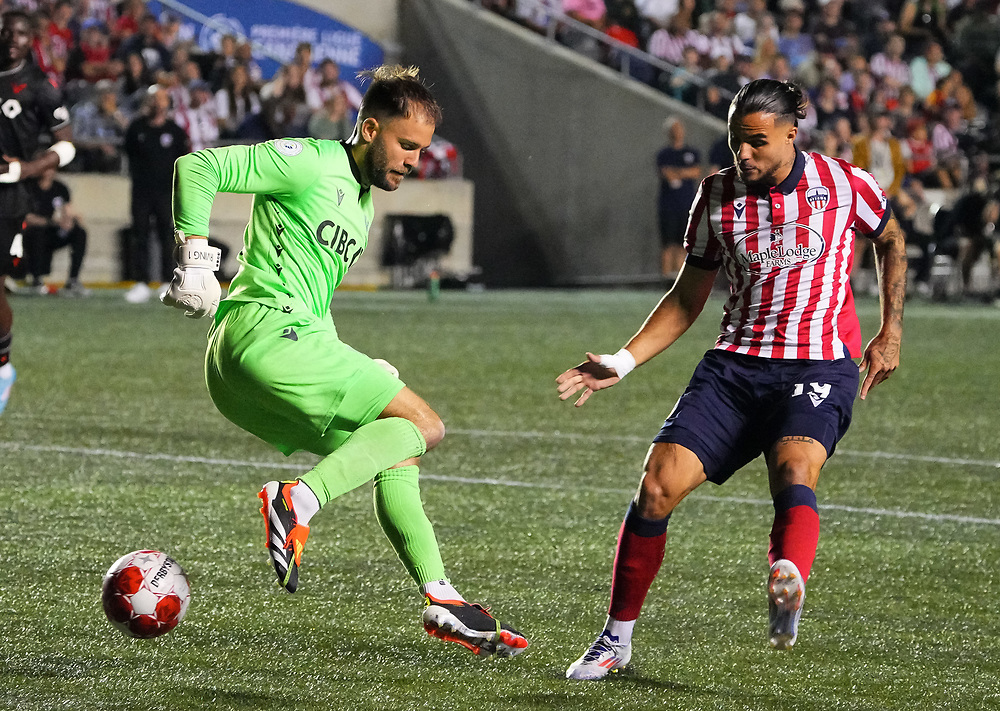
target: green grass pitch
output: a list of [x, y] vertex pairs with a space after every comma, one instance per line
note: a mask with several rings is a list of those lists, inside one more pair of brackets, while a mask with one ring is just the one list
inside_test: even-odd
[[[820, 478], [821, 540], [796, 649], [774, 652], [766, 644], [766, 546], [771, 514], [764, 469], [758, 459], [724, 487], [704, 486], [679, 507], [672, 520], [665, 561], [637, 628], [632, 666], [603, 683], [568, 683], [563, 670], [593, 639], [604, 619], [615, 538], [646, 448], [716, 332], [721, 304], [717, 298], [676, 346], [579, 410], [557, 399], [553, 379], [586, 351], [613, 352], [632, 334], [659, 296], [653, 291], [445, 293], [433, 304], [421, 293], [342, 293], [333, 309], [343, 339], [372, 356], [387, 358], [445, 419], [450, 435], [422, 462], [423, 496], [452, 579], [470, 599], [480, 600], [528, 636], [532, 646], [518, 659], [482, 661], [426, 635], [419, 624], [420, 600], [375, 523], [369, 485], [336, 500], [314, 520], [298, 593], [289, 596], [274, 585], [255, 493], [266, 479], [291, 477], [311, 466], [311, 455], [282, 456], [221, 418], [204, 391], [201, 365], [207, 325], [153, 303], [135, 307], [111, 291], [83, 300], [15, 298], [15, 362], [20, 376], [0, 428], [0, 709], [35, 709], [508, 709], [855, 710], [1000, 709], [1000, 414], [1000, 309], [909, 304], [901, 370], [856, 407], [854, 425]], [[131, 640], [113, 630], [100, 609], [101, 576], [119, 555], [147, 546], [170, 553], [188, 570], [194, 595], [187, 617], [174, 632], [155, 641]], [[859, 305], [867, 341], [878, 323], [875, 303]]]

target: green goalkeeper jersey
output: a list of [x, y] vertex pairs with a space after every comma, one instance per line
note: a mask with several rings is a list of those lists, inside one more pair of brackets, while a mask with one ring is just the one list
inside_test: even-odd
[[305, 139], [279, 139], [254, 145], [204, 149], [182, 157], [176, 162], [173, 205], [175, 227], [188, 235], [208, 236], [211, 205], [218, 192], [254, 194], [252, 212], [244, 237], [244, 248], [238, 257], [240, 267], [216, 318], [225, 313], [226, 303], [251, 301], [288, 312], [305, 308], [320, 317], [328, 315], [333, 292], [366, 248], [374, 211], [370, 189], [361, 187], [359, 169], [347, 145], [332, 140]]

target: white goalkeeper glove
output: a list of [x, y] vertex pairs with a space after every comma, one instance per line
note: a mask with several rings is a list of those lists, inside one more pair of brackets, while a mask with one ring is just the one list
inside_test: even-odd
[[[215, 315], [221, 298], [221, 288], [214, 272], [219, 269], [221, 260], [221, 249], [207, 245], [207, 241], [197, 240], [180, 242], [175, 250], [178, 266], [174, 271], [172, 280], [168, 288], [161, 296], [161, 302], [166, 305], [182, 309], [187, 317], [198, 318]], [[182, 235], [178, 235], [178, 240], [183, 239]]]

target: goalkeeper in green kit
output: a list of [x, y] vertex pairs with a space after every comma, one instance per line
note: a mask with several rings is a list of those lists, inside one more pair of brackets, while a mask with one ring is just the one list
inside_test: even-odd
[[[464, 646], [477, 655], [513, 656], [527, 648], [527, 641], [519, 632], [493, 618], [481, 605], [467, 603], [447, 579], [432, 527], [423, 510], [418, 487], [418, 458], [443, 440], [444, 423], [426, 402], [403, 384], [390, 364], [372, 359], [340, 341], [329, 311], [333, 292], [365, 249], [374, 214], [372, 187], [392, 192], [415, 166], [441, 119], [441, 110], [413, 68], [381, 67], [366, 73], [370, 81], [352, 137], [345, 142], [311, 139], [279, 139], [255, 145], [205, 149], [182, 157], [176, 163], [173, 195], [178, 267], [162, 301], [195, 317], [214, 316], [206, 357], [206, 380], [212, 399], [224, 417], [288, 454], [305, 449], [324, 458], [297, 481], [267, 482], [260, 493], [269, 551], [280, 585], [294, 593], [311, 518], [329, 501], [373, 479], [376, 517], [396, 553], [426, 599], [422, 623], [429, 634]], [[254, 194], [239, 270], [224, 301], [214, 272], [219, 266], [219, 252], [207, 243], [210, 209], [217, 192]]]

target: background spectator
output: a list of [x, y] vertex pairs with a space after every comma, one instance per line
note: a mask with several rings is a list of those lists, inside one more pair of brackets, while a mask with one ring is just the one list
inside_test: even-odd
[[173, 258], [174, 244], [171, 197], [173, 166], [176, 159], [190, 151], [187, 134], [169, 117], [170, 97], [167, 90], [161, 87], [149, 93], [141, 114], [129, 125], [126, 134], [125, 145], [131, 181], [131, 201], [132, 227], [127, 238], [125, 260], [127, 268], [126, 279], [137, 281], [124, 297], [131, 303], [141, 303], [149, 300], [153, 292], [149, 285], [152, 279], [149, 245], [151, 233], [155, 233], [159, 248], [159, 281], [169, 283], [175, 263]]
[[[562, 12], [573, 19], [601, 32], [605, 30], [606, 6], [603, 0], [562, 0]], [[601, 45], [590, 35], [571, 27], [564, 27], [561, 34], [561, 40], [564, 44], [593, 59], [600, 60], [604, 54]]]
[[922, 186], [951, 188], [952, 184], [950, 176], [939, 164], [934, 146], [930, 139], [926, 124], [923, 120], [915, 119], [910, 124], [905, 141], [905, 147], [907, 156], [907, 172], [921, 182]]
[[878, 111], [873, 119], [870, 132], [855, 138], [852, 163], [873, 175], [878, 183], [891, 198], [899, 192], [906, 173], [906, 165], [901, 144], [892, 134], [892, 117], [888, 111]]
[[561, 0], [538, 0], [538, 2], [517, 2], [515, 8], [515, 20], [527, 28], [540, 34], [547, 34], [551, 24], [555, 24], [553, 18], [554, 13], [561, 12]]
[[910, 63], [910, 86], [919, 100], [923, 101], [931, 94], [937, 84], [938, 80], [950, 74], [952, 68], [945, 59], [942, 47], [939, 42], [932, 40], [925, 43], [922, 55], [915, 57]]
[[138, 31], [122, 41], [117, 50], [116, 55], [117, 59], [123, 59], [130, 54], [139, 54], [143, 57], [146, 67], [153, 73], [170, 68], [171, 62], [171, 53], [160, 40], [159, 33], [160, 29], [158, 21], [152, 14], [144, 14], [141, 19]]
[[192, 152], [216, 145], [220, 135], [220, 129], [216, 103], [208, 83], [200, 79], [195, 79], [188, 85], [189, 97], [188, 105], [175, 112], [174, 117], [176, 122], [187, 134]]
[[124, 0], [121, 7], [121, 12], [111, 28], [112, 49], [116, 50], [126, 40], [138, 32], [142, 17], [147, 13], [143, 0]]
[[263, 126], [259, 122], [262, 107], [259, 95], [250, 82], [246, 67], [236, 63], [230, 70], [221, 89], [214, 95], [221, 139], [241, 140], [263, 135]]
[[128, 116], [132, 116], [139, 111], [143, 102], [148, 89], [155, 83], [153, 75], [147, 68], [141, 54], [131, 54], [126, 57], [122, 73], [116, 85], [119, 105]]
[[906, 43], [902, 35], [894, 34], [889, 39], [884, 51], [876, 53], [872, 58], [870, 64], [870, 72], [878, 81], [880, 86], [889, 90], [889, 95], [893, 98], [897, 96], [900, 88], [910, 83], [910, 73], [909, 64], [903, 59]]
[[688, 45], [683, 51], [683, 62], [681, 66], [668, 74], [661, 75], [661, 89], [674, 98], [692, 105], [696, 104], [701, 85], [700, 77], [701, 71], [701, 58], [696, 48]]
[[335, 140], [345, 140], [349, 138], [354, 128], [354, 121], [350, 120], [346, 96], [338, 92], [331, 95], [321, 108], [313, 113], [308, 122], [308, 135], [317, 138]]
[[75, 43], [75, 36], [70, 24], [74, 15], [74, 7], [71, 0], [57, 0], [57, 2], [53, 5], [45, 31], [48, 36], [48, 44], [50, 55], [60, 74], [64, 74], [69, 54]]
[[786, 57], [793, 71], [810, 58], [815, 48], [815, 44], [812, 37], [804, 31], [804, 5], [801, 0], [783, 0], [782, 6], [785, 10], [784, 20], [782, 25], [778, 42], [778, 51]]
[[109, 35], [97, 20], [86, 20], [82, 26], [79, 44], [68, 52], [65, 76], [68, 91], [73, 82], [82, 82], [91, 85], [103, 80], [116, 80], [124, 71], [124, 62], [112, 57]]
[[262, 114], [271, 138], [308, 136], [308, 122], [311, 114], [319, 105], [310, 105], [310, 94], [306, 91], [300, 66], [295, 64], [289, 64], [282, 67], [273, 80], [264, 86], [260, 92], [263, 103]]
[[252, 56], [252, 46], [247, 42], [243, 42], [237, 45], [236, 54], [237, 62], [245, 67], [251, 83], [254, 87], [259, 89], [263, 83], [261, 67]]
[[86, 296], [88, 292], [79, 281], [79, 277], [87, 247], [87, 234], [70, 200], [70, 192], [65, 184], [56, 179], [56, 169], [52, 168], [43, 173], [37, 181], [29, 181], [28, 186], [32, 207], [25, 218], [25, 231], [24, 236], [30, 284], [45, 293], [49, 292], [42, 279], [51, 272], [51, 260], [55, 251], [68, 247], [71, 251], [68, 278], [59, 293], [68, 296]]
[[239, 63], [236, 56], [237, 42], [235, 36], [228, 34], [220, 37], [220, 47], [213, 60], [211, 69], [208, 74], [208, 79], [213, 91], [217, 92], [223, 88], [232, 70]]
[[667, 281], [672, 283], [683, 263], [685, 255], [683, 241], [689, 209], [694, 200], [696, 187], [702, 176], [701, 158], [699, 151], [685, 143], [685, 127], [678, 118], [669, 118], [663, 123], [668, 143], [657, 155], [656, 163], [660, 180], [658, 207], [661, 249], [661, 272]]
[[733, 21], [733, 30], [745, 46], [753, 46], [758, 35], [763, 32], [774, 32], [774, 37], [777, 41], [776, 23], [773, 16], [768, 10], [766, 0], [748, 0], [745, 9], [736, 15]]
[[351, 120], [355, 120], [362, 101], [362, 93], [351, 83], [341, 78], [339, 65], [332, 59], [326, 58], [319, 64], [319, 83], [318, 88], [320, 100], [325, 102], [335, 93], [342, 93], [347, 101], [348, 113]]
[[946, 40], [946, 24], [947, 8], [943, 0], [906, 0], [902, 7], [899, 17], [898, 30], [913, 47], [921, 47], [928, 42], [932, 41], [941, 42]]
[[79, 102], [71, 111], [74, 134], [74, 142], [77, 152], [76, 159], [71, 165], [85, 172], [118, 173], [123, 169], [123, 156], [122, 152], [128, 120], [118, 106], [117, 94], [111, 82], [104, 80], [97, 87], [96, 100]]

